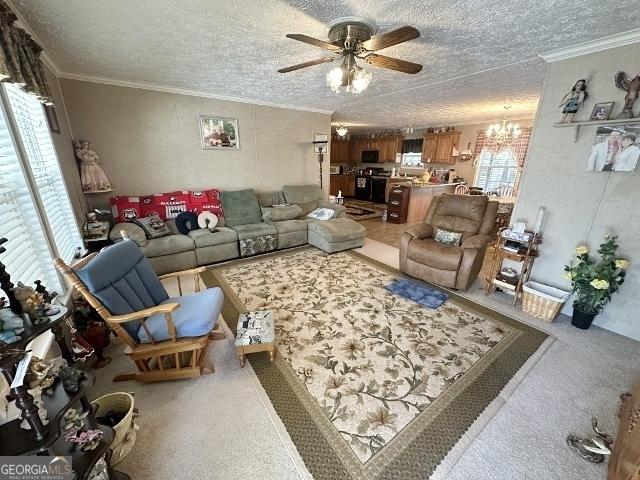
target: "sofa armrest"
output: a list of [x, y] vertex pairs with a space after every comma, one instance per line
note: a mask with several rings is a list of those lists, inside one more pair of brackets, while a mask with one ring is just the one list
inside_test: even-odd
[[342, 205], [336, 203], [321, 201], [318, 204], [318, 208], [326, 208], [330, 209], [334, 211], [334, 218], [339, 218], [346, 217], [346, 208]]
[[429, 225], [425, 223], [420, 223], [409, 226], [404, 232], [404, 233], [409, 235], [415, 239], [423, 239], [428, 238], [433, 236], [433, 228]]
[[[110, 239], [115, 243], [119, 242], [125, 238], [129, 238], [135, 241], [140, 247], [146, 246], [148, 242], [144, 230], [140, 226], [133, 223], [124, 222], [115, 224], [112, 228], [109, 235]], [[121, 233], [125, 232], [126, 237]]]
[[468, 238], [462, 242], [461, 247], [463, 249], [480, 249], [485, 248], [489, 241], [490, 241], [490, 237], [486, 235], [475, 235]]

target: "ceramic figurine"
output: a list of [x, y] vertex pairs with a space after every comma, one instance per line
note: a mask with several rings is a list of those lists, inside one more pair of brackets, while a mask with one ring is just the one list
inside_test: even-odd
[[588, 94], [586, 88], [586, 79], [579, 79], [574, 85], [570, 92], [565, 95], [558, 107], [563, 107], [562, 111], [563, 115], [561, 123], [568, 123], [572, 121], [575, 115], [588, 97]]
[[15, 314], [9, 309], [0, 309], [0, 341], [1, 341], [7, 344], [13, 343], [21, 339], [19, 335], [24, 332], [24, 321], [20, 316]]
[[640, 74], [636, 75], [632, 80], [625, 72], [617, 71], [614, 77], [616, 87], [627, 92], [625, 99], [625, 103], [622, 111], [617, 115], [616, 119], [629, 119], [633, 118], [633, 113], [632, 109], [634, 103], [638, 98], [640, 94]]
[[112, 187], [105, 173], [98, 163], [99, 157], [97, 153], [90, 148], [91, 144], [86, 141], [81, 140], [74, 143], [75, 154], [80, 161], [81, 182], [83, 191], [88, 192], [111, 190]]
[[34, 288], [29, 286], [25, 286], [22, 282], [18, 282], [16, 286], [12, 290], [13, 294], [20, 305], [23, 312], [28, 314], [31, 319], [36, 317], [35, 311], [39, 303], [42, 303], [42, 297], [37, 295]]
[[84, 377], [84, 373], [83, 371], [70, 366], [67, 366], [60, 368], [58, 375], [62, 381], [65, 392], [70, 393], [76, 393], [79, 389], [79, 385], [81, 381]]
[[31, 359], [28, 370], [25, 377], [29, 390], [39, 386], [43, 389], [48, 388], [54, 382], [46, 380], [53, 365], [52, 361], [46, 362], [34, 355]]

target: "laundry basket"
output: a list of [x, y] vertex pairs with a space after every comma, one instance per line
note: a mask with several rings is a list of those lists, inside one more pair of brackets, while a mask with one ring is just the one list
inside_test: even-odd
[[523, 285], [522, 304], [522, 310], [525, 312], [535, 316], [544, 322], [549, 323], [553, 321], [559, 313], [563, 305], [569, 297], [571, 293], [557, 288], [532, 281], [528, 281]]
[[115, 432], [115, 437], [111, 445], [113, 452], [111, 464], [114, 465], [120, 461], [130, 452], [134, 445], [136, 440], [136, 432], [139, 427], [134, 423], [138, 413], [134, 405], [134, 398], [133, 394], [122, 392], [115, 392], [95, 399], [92, 403], [95, 407], [95, 418], [103, 416], [112, 411], [125, 415], [113, 428]]

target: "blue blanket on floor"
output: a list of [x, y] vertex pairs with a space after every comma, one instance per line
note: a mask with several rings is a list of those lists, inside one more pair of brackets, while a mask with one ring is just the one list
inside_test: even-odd
[[449, 295], [434, 288], [424, 285], [416, 283], [406, 279], [400, 279], [384, 287], [389, 291], [396, 294], [413, 301], [423, 306], [434, 309], [440, 307], [449, 297]]

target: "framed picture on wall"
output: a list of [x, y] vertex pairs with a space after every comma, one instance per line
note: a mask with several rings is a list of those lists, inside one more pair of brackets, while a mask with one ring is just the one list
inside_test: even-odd
[[199, 120], [201, 143], [203, 149], [239, 149], [238, 118], [229, 118], [200, 115]]
[[631, 172], [635, 171], [640, 157], [640, 124], [629, 125], [617, 124], [616, 125], [600, 126], [597, 130], [587, 162], [587, 171], [608, 171]]
[[614, 102], [604, 102], [595, 104], [590, 117], [590, 121], [597, 121], [608, 120], [614, 106]]
[[51, 133], [60, 134], [61, 132], [55, 108], [53, 105], [44, 105], [44, 110], [49, 129]]

